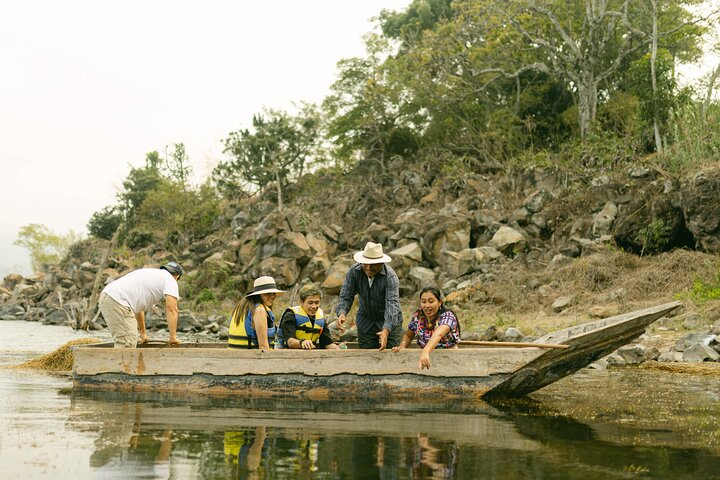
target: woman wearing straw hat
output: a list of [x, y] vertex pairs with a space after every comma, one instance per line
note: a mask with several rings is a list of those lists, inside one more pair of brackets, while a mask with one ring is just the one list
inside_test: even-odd
[[358, 331], [358, 344], [360, 348], [370, 349], [377, 348], [381, 351], [399, 345], [402, 335], [402, 314], [399, 299], [399, 281], [396, 273], [387, 263], [391, 261], [390, 257], [384, 254], [381, 244], [368, 242], [363, 251], [357, 252], [353, 258], [357, 263], [353, 264], [348, 271], [342, 286], [336, 311], [338, 329], [342, 332], [345, 328], [346, 316], [352, 307], [355, 295], [360, 299], [356, 320]]
[[262, 350], [270, 350], [276, 334], [275, 318], [271, 309], [277, 294], [285, 292], [276, 288], [275, 280], [269, 276], [261, 276], [254, 281], [253, 289], [238, 304], [232, 313], [229, 330], [228, 348], [258, 348]]

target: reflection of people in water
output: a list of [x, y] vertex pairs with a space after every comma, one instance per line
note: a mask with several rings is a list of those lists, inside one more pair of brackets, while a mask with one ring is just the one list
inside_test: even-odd
[[[172, 445], [172, 428], [166, 427], [159, 435], [157, 430], [143, 429], [141, 420], [142, 410], [142, 403], [127, 403], [122, 406], [121, 412], [126, 414], [116, 415], [104, 425], [96, 444], [97, 448], [90, 457], [90, 466], [101, 470], [106, 469], [121, 472], [125, 475], [135, 477], [170, 478], [170, 457]], [[126, 421], [129, 416], [134, 417], [132, 422]], [[161, 439], [158, 447], [157, 437]]]
[[[454, 477], [455, 469], [457, 461], [457, 445], [453, 442], [447, 444], [441, 447], [438, 447], [432, 444], [427, 434], [420, 433], [417, 438], [417, 442], [413, 457], [412, 474], [411, 478], [427, 478], [427, 473], [430, 473], [430, 478], [437, 479], [450, 479]], [[426, 472], [428, 468], [431, 472]]]
[[[261, 464], [263, 459], [269, 461], [266, 426], [258, 426], [254, 430], [246, 431], [237, 431], [225, 432], [224, 439], [224, 451], [227, 461], [238, 466], [238, 477], [243, 478], [256, 479], [260, 478]], [[244, 473], [248, 473], [247, 477], [241, 474]], [[266, 471], [268, 465], [264, 465]]]
[[351, 460], [352, 466], [352, 474], [357, 478], [375, 478], [383, 480], [393, 480], [398, 478], [399, 467], [400, 463], [400, 439], [393, 437], [364, 437], [361, 436], [352, 438]]

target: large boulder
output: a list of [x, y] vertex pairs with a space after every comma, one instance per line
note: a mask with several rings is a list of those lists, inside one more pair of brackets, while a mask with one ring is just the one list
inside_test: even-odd
[[494, 248], [506, 255], [512, 255], [524, 251], [527, 245], [527, 241], [525, 237], [516, 230], [508, 226], [501, 226], [495, 233], [489, 243]]
[[312, 251], [303, 234], [299, 232], [284, 231], [279, 234], [277, 238], [277, 256], [284, 258], [294, 259], [303, 265], [312, 255]]
[[607, 202], [601, 211], [595, 216], [592, 229], [593, 235], [595, 237], [601, 237], [599, 236], [610, 234], [613, 223], [617, 215], [618, 209], [617, 205], [612, 202]]
[[443, 251], [440, 260], [440, 268], [451, 277], [458, 277], [478, 271], [482, 271], [483, 267], [492, 261], [496, 260], [502, 256], [495, 248], [491, 247], [477, 247], [479, 248], [465, 249], [459, 252]]
[[687, 228], [694, 238], [695, 246], [707, 252], [715, 253], [720, 252], [720, 205], [717, 201], [720, 188], [720, 169], [713, 169], [700, 172], [694, 175], [681, 189], [682, 208]]
[[455, 251], [456, 252], [469, 248], [470, 242], [471, 225], [468, 219], [460, 216], [452, 217], [441, 217], [436, 220], [435, 225], [423, 238], [423, 244], [435, 260], [440, 258], [443, 250]]
[[83, 269], [74, 271], [72, 278], [76, 287], [81, 290], [89, 288], [93, 285], [95, 278], [96, 274], [89, 270]]
[[325, 278], [325, 279], [321, 285], [322, 290], [326, 293], [331, 295], [335, 295], [339, 294], [348, 269], [352, 264], [352, 260], [348, 258], [343, 258], [335, 261], [329, 269]]
[[619, 207], [615, 222], [614, 239], [618, 246], [635, 253], [652, 254], [688, 245], [688, 236], [683, 211], [680, 204], [679, 192], [672, 189], [668, 190], [661, 184], [652, 182], [643, 187], [637, 188], [629, 203]]
[[684, 350], [683, 354], [683, 361], [688, 362], [706, 362], [704, 361], [716, 362], [720, 359], [720, 355], [717, 351], [710, 347], [701, 343], [697, 343]]
[[432, 286], [436, 284], [436, 277], [434, 271], [425, 267], [417, 266], [410, 268], [408, 276], [414, 283], [418, 290], [423, 288], [427, 286]]
[[419, 244], [415, 242], [413, 242], [387, 253], [392, 259], [391, 265], [400, 279], [406, 277], [411, 268], [415, 267], [421, 262], [423, 257], [422, 250]]
[[308, 232], [305, 237], [306, 241], [308, 245], [316, 254], [321, 254], [329, 253], [333, 253], [329, 251], [330, 244], [324, 235], [320, 233]]
[[307, 278], [316, 283], [321, 282], [326, 278], [326, 272], [331, 268], [331, 263], [326, 253], [314, 255], [307, 264], [303, 268], [300, 275], [300, 279]]
[[275, 211], [267, 215], [260, 223], [254, 231], [254, 239], [261, 244], [267, 243], [267, 241], [273, 239], [282, 232], [291, 230], [289, 224], [284, 214]]
[[523, 205], [526, 210], [530, 213], [535, 213], [539, 212], [553, 199], [553, 195], [549, 192], [545, 190], [539, 190], [530, 194], [525, 200]]
[[294, 285], [297, 281], [299, 276], [300, 270], [297, 263], [294, 259], [290, 259], [277, 257], [271, 257], [265, 259], [256, 267], [251, 268], [253, 278], [266, 275], [272, 276], [281, 288], [285, 288]]

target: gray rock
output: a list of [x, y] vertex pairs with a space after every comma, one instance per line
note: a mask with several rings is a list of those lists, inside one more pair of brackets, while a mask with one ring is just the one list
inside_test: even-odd
[[646, 347], [645, 354], [645, 360], [656, 360], [660, 357], [660, 352], [658, 348], [654, 347]]
[[553, 302], [552, 307], [553, 311], [557, 313], [561, 312], [572, 304], [574, 300], [574, 296], [563, 296], [558, 298]]
[[492, 325], [492, 326], [488, 327], [482, 335], [481, 340], [484, 341], [497, 341], [503, 338], [503, 334], [501, 330], [499, 330], [496, 326]]
[[682, 324], [685, 329], [690, 330], [694, 330], [698, 329], [706, 324], [705, 320], [698, 314], [694, 313], [690, 313], [683, 316], [682, 320]]
[[591, 186], [594, 187], [602, 187], [608, 185], [610, 182], [610, 178], [606, 175], [603, 175], [596, 177], [591, 180]]
[[510, 327], [505, 331], [504, 336], [505, 341], [512, 342], [519, 342], [523, 340], [524, 336], [522, 332], [518, 329], [514, 327]]
[[188, 332], [202, 327], [202, 323], [191, 313], [187, 311], [181, 311], [178, 316], [178, 320], [177, 331], [184, 332]]
[[416, 266], [409, 269], [409, 276], [413, 281], [419, 288], [423, 288], [424, 286], [435, 285], [435, 272], [428, 268]]
[[670, 351], [661, 353], [657, 359], [658, 362], [666, 363], [679, 362], [683, 362], [683, 353], [681, 352]]
[[203, 331], [207, 332], [218, 333], [220, 328], [217, 322], [212, 322], [203, 326]]
[[507, 226], [502, 226], [493, 236], [489, 243], [493, 247], [506, 255], [519, 252], [524, 250], [527, 244], [527, 242], [524, 236], [516, 230]]
[[629, 176], [632, 178], [643, 178], [648, 176], [651, 174], [651, 170], [649, 168], [641, 166], [642, 167], [638, 167], [632, 168], [629, 172]]
[[682, 357], [684, 362], [703, 362], [708, 361], [717, 362], [720, 358], [720, 354], [712, 348], [702, 343], [697, 343], [685, 349]]
[[613, 223], [617, 215], [618, 209], [617, 205], [612, 202], [607, 202], [599, 213], [595, 217], [592, 228], [593, 236], [598, 237], [609, 234]]
[[604, 358], [606, 359], [608, 365], [611, 366], [622, 366], [626, 365], [626, 363], [625, 359], [621, 356], [617, 354], [611, 354]]
[[619, 348], [615, 353], [623, 358], [626, 364], [630, 365], [634, 365], [639, 364], [644, 362], [646, 358], [646, 351], [645, 347], [639, 344], [633, 345], [626, 345]]
[[69, 318], [67, 314], [63, 309], [57, 309], [52, 311], [44, 318], [42, 323], [46, 325], [65, 325], [69, 322]]
[[219, 329], [218, 336], [219, 340], [227, 340], [229, 335], [229, 328], [225, 326], [224, 326]]
[[714, 335], [693, 332], [688, 334], [681, 338], [677, 341], [674, 347], [674, 351], [682, 352], [692, 345], [699, 343], [708, 346], [710, 345], [711, 341], [715, 339]]
[[18, 305], [11, 304], [7, 304], [0, 307], [0, 315], [7, 316], [12, 316], [13, 318], [18, 317], [24, 316], [26, 312], [22, 306]]
[[536, 213], [540, 211], [553, 199], [553, 195], [547, 191], [543, 190], [532, 193], [524, 202], [524, 207], [531, 213]]
[[607, 360], [603, 359], [600, 359], [595, 362], [590, 364], [587, 368], [595, 370], [603, 370], [607, 369], [608, 365], [609, 365]]

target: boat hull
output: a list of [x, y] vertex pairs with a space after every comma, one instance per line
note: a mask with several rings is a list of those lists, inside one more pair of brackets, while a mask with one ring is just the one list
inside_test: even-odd
[[367, 398], [412, 398], [430, 395], [454, 397], [479, 397], [509, 377], [517, 369], [544, 353], [541, 348], [506, 348], [438, 350], [433, 353], [431, 370], [419, 370], [419, 349], [407, 349], [399, 352], [356, 350], [278, 351], [232, 350], [220, 345], [189, 346], [168, 348], [115, 349], [107, 345], [78, 347], [75, 351], [74, 386], [81, 389], [132, 391], [180, 391], [260, 397], [286, 396], [316, 398], [340, 398], [344, 397]]
[[177, 391], [259, 397], [287, 396], [330, 399], [335, 398], [409, 398], [435, 396], [471, 398], [523, 396], [571, 374], [641, 335], [649, 324], [681, 306], [681, 302], [674, 302], [553, 332], [537, 340], [536, 344], [560, 344], [569, 346], [561, 349], [533, 347], [513, 348], [466, 348], [434, 351], [430, 370], [419, 369], [419, 349], [405, 349], [398, 352], [354, 349], [342, 350], [273, 350], [269, 351], [228, 349], [225, 344], [187, 344], [175, 347], [145, 346], [133, 349], [115, 349], [109, 344], [76, 347], [74, 358], [74, 386], [80, 389], [130, 391]]

